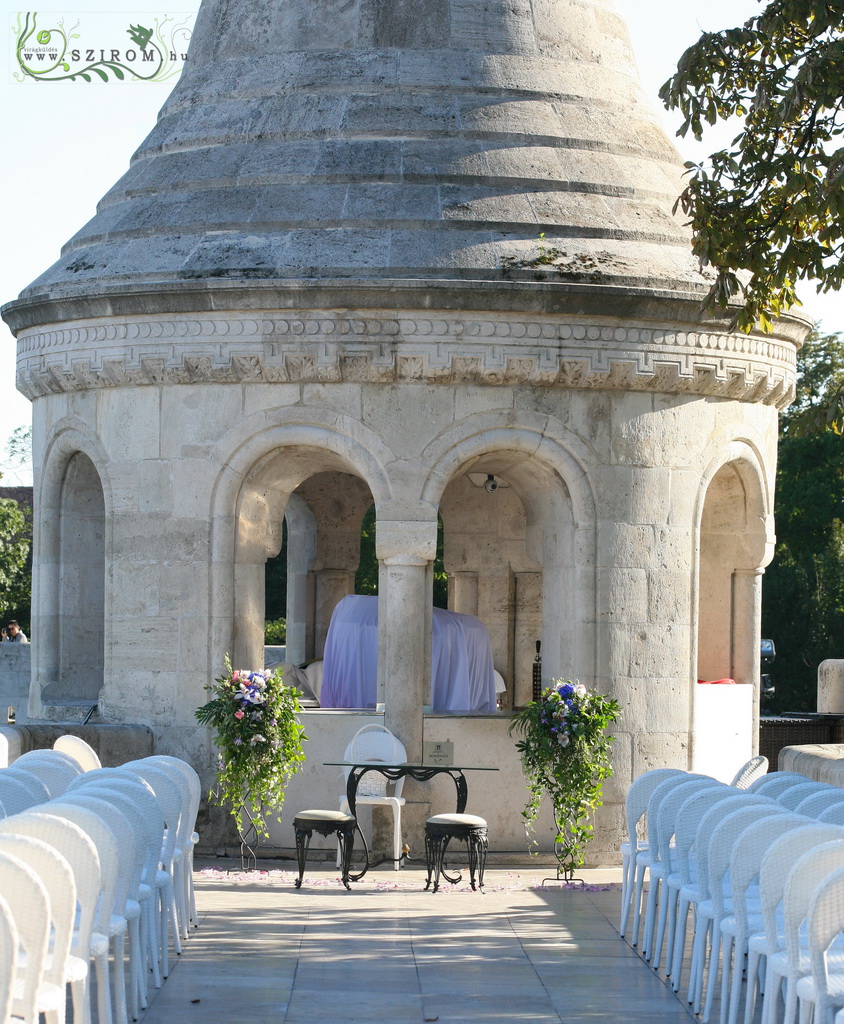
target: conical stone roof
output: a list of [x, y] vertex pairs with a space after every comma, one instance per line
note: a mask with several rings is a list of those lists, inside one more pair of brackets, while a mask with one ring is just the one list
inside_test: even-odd
[[185, 292], [225, 291], [249, 286], [275, 305], [334, 305], [354, 292], [357, 304], [401, 305], [408, 289], [424, 290], [427, 305], [465, 304], [465, 288], [475, 289], [479, 306], [560, 310], [590, 294], [690, 299], [706, 288], [690, 251], [689, 234], [672, 210], [680, 187], [681, 163], [642, 93], [624, 21], [616, 0], [223, 0], [204, 0], [182, 77], [124, 176], [104, 198], [95, 217], [65, 246], [60, 260], [30, 286], [5, 314], [14, 327], [45, 322], [45, 299], [60, 320], [87, 313], [107, 314], [132, 308], [128, 297], [153, 291], [162, 307], [181, 308]]

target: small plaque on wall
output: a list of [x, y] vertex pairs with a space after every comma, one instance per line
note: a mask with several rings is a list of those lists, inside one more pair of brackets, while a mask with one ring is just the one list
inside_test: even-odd
[[423, 763], [431, 765], [440, 765], [449, 766], [453, 764], [453, 741], [423, 741]]

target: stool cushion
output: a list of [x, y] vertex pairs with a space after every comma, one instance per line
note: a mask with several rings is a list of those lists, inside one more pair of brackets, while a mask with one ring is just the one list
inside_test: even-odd
[[443, 826], [486, 827], [487, 823], [486, 820], [478, 816], [467, 814], [441, 814], [433, 816], [427, 819], [427, 824]]
[[335, 823], [339, 826], [340, 825], [350, 824], [355, 822], [355, 817], [340, 811], [311, 809], [298, 812], [295, 816], [294, 821], [311, 822], [323, 821]]

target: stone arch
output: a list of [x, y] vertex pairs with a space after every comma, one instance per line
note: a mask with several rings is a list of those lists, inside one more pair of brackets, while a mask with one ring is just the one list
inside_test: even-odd
[[[530, 699], [534, 640], [542, 639], [543, 679], [564, 675], [587, 680], [595, 676], [595, 573], [585, 570], [594, 564], [595, 528], [595, 500], [585, 468], [593, 459], [584, 441], [550, 417], [524, 413], [515, 418], [511, 410], [472, 418], [445, 431], [425, 451], [430, 468], [422, 499], [441, 508], [446, 536], [447, 570], [470, 563], [472, 556], [449, 545], [449, 497], [459, 487], [463, 500], [476, 508], [490, 534], [485, 548], [500, 561], [495, 566], [479, 552], [477, 568], [469, 568], [462, 579], [454, 571], [454, 598], [450, 571], [449, 600], [455, 610], [476, 613], [493, 633], [495, 662], [508, 684], [508, 703], [523, 704]], [[481, 508], [484, 498], [502, 498], [495, 507], [510, 519], [487, 519]], [[491, 474], [508, 486], [487, 496], [481, 477]]]
[[[290, 497], [309, 479], [325, 474], [336, 480], [339, 493], [366, 490], [366, 504], [390, 501], [390, 489], [384, 465], [392, 457], [381, 439], [353, 420], [328, 413], [323, 417], [311, 410], [295, 409], [287, 419], [276, 413], [274, 421], [266, 415], [251, 417], [217, 445], [216, 453], [223, 467], [214, 486], [212, 522], [212, 555], [216, 582], [212, 590], [212, 612], [220, 626], [217, 633], [222, 642], [219, 658], [228, 650], [240, 664], [258, 665], [263, 657], [264, 566], [268, 557], [279, 553], [282, 524]], [[334, 606], [354, 580], [354, 572], [332, 572], [333, 566], [319, 564], [318, 550], [311, 570], [317, 574], [304, 588], [305, 602], [313, 600], [315, 621], [305, 625], [306, 645], [308, 630], [317, 639], [323, 635]], [[319, 534], [319, 510], [311, 505], [310, 510]]]
[[710, 462], [702, 477], [698, 493], [696, 514], [697, 644], [696, 679], [733, 678], [738, 683], [759, 687], [759, 640], [761, 625], [761, 577], [772, 556], [774, 543], [769, 491], [761, 457], [755, 446], [744, 440], [729, 442]]
[[58, 425], [45, 446], [38, 496], [40, 508], [34, 560], [34, 577], [40, 593], [33, 630], [35, 637], [31, 713], [41, 713], [50, 704], [90, 704], [98, 702], [104, 681], [107, 611], [106, 564], [110, 545], [111, 495], [106, 469], [107, 459], [97, 439], [82, 424], [65, 422]]

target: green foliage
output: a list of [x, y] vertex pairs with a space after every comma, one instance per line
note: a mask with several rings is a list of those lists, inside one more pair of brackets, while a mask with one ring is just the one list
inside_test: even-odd
[[286, 642], [286, 619], [282, 618], [272, 620], [265, 620], [264, 641], [265, 645], [284, 645]]
[[603, 781], [611, 776], [610, 747], [613, 739], [605, 729], [621, 715], [618, 703], [577, 684], [555, 680], [542, 694], [539, 700], [530, 702], [513, 717], [509, 732], [518, 731], [524, 736], [516, 744], [526, 778], [529, 797], [523, 813], [529, 844], [535, 846], [534, 829], [543, 795], [547, 794], [552, 801], [556, 826], [555, 849], [560, 869], [567, 880], [584, 861], [583, 849], [592, 836], [591, 814], [600, 805]]
[[292, 776], [300, 770], [305, 759], [302, 744], [307, 738], [296, 716], [301, 710], [296, 689], [284, 685], [281, 672], [233, 670], [226, 657], [226, 673], [206, 688], [214, 696], [194, 713], [198, 721], [214, 730], [214, 743], [220, 750], [217, 769], [217, 788], [211, 795], [212, 802], [229, 807], [241, 834], [245, 806], [249, 804], [251, 820], [259, 836], [269, 837], [264, 813], [268, 810], [273, 818], [280, 820], [286, 786]]
[[691, 217], [695, 253], [717, 272], [708, 305], [723, 307], [741, 301], [735, 323], [747, 332], [756, 324], [769, 331], [774, 317], [796, 303], [795, 284], [806, 277], [820, 281], [822, 290], [838, 289], [844, 280], [844, 170], [842, 87], [844, 83], [844, 7], [839, 0], [770, 0], [762, 12], [738, 28], [706, 34], [680, 58], [677, 73], [661, 88], [660, 95], [668, 109], [679, 109], [685, 118], [679, 133], [701, 139], [706, 126], [734, 117], [743, 118], [744, 126], [728, 148], [713, 153], [704, 164], [687, 164], [690, 179], [679, 203]]
[[779, 443], [775, 511], [777, 542], [775, 557], [766, 572], [763, 589], [762, 634], [775, 640], [777, 656], [772, 672], [776, 689], [775, 709], [797, 711], [816, 709], [817, 666], [827, 658], [840, 657], [844, 648], [844, 441], [835, 431], [812, 429], [813, 416], [823, 409], [844, 381], [844, 339], [839, 335], [820, 335], [814, 332], [798, 354], [797, 400], [784, 416]]
[[31, 565], [30, 552], [31, 524], [28, 510], [22, 509], [17, 502], [11, 499], [0, 499], [0, 613], [5, 619], [16, 618], [28, 634], [31, 596]]

